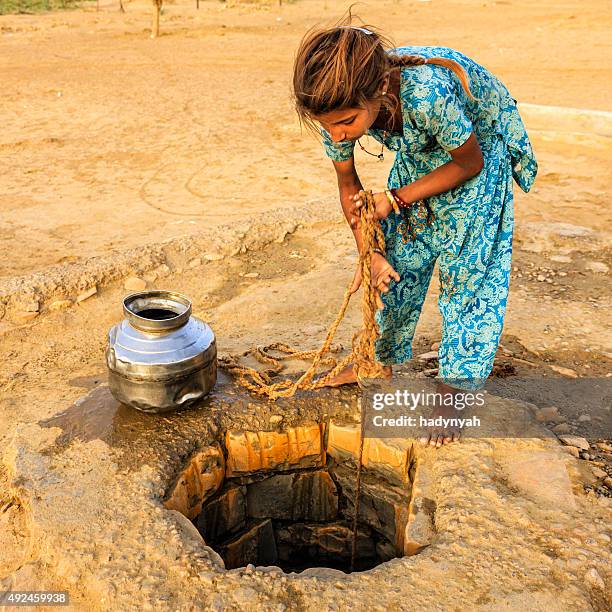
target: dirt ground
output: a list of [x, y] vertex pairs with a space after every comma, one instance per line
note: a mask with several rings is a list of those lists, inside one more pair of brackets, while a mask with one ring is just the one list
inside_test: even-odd
[[[148, 39], [149, 4], [129, 1], [122, 15], [114, 2], [71, 12], [0, 17], [0, 56], [3, 177], [0, 200], [0, 284], [34, 272], [47, 273], [51, 265], [82, 261], [240, 221], [249, 214], [274, 219], [278, 207], [325, 199], [338, 208], [334, 173], [318, 142], [300, 131], [289, 99], [292, 54], [307, 26], [339, 16], [349, 3], [304, 0], [277, 7], [213, 2], [165, 4], [160, 39]], [[562, 129], [553, 122], [527, 125], [541, 166], [532, 194], [515, 189], [516, 233], [510, 303], [495, 372], [497, 376], [610, 377], [612, 370], [610, 331], [610, 240], [609, 173], [612, 151], [609, 135]], [[398, 43], [446, 44], [464, 51], [497, 73], [523, 103], [610, 111], [607, 2], [410, 1], [362, 4], [360, 14], [392, 35]], [[170, 267], [168, 276], [147, 285], [175, 289], [194, 298], [194, 313], [210, 323], [217, 335], [220, 355], [279, 340], [306, 348], [317, 348], [334, 316], [357, 260], [351, 234], [337, 213], [330, 212], [330, 219], [299, 230], [264, 249], [192, 266]], [[6, 445], [18, 423], [35, 423], [63, 410], [104, 379], [106, 331], [121, 318], [122, 281], [100, 287], [96, 296], [59, 312], [44, 312], [27, 322], [0, 320], [0, 449]], [[594, 512], [585, 511], [585, 524], [609, 510], [612, 446], [596, 439], [578, 458], [584, 495]], [[416, 333], [415, 354], [426, 352], [441, 337], [435, 278]], [[24, 543], [18, 528], [1, 532], [0, 550], [20, 551], [0, 559], [0, 582], [17, 567]], [[374, 162], [357, 152], [357, 167], [365, 186], [382, 187], [391, 161]], [[346, 348], [361, 319], [356, 299], [337, 339]], [[587, 434], [580, 422], [568, 422], [571, 433]], [[416, 363], [414, 369], [435, 369], [435, 363]], [[0, 467], [0, 492], [7, 478]], [[609, 544], [608, 528], [598, 528]], [[597, 597], [592, 609], [605, 609]], [[550, 427], [570, 420], [560, 417]]]
[[[24, 274], [56, 264], [170, 238], [253, 213], [336, 194], [334, 171], [316, 139], [301, 132], [289, 98], [293, 53], [305, 29], [317, 22], [337, 19], [349, 3], [313, 0], [271, 5], [234, 2], [232, 7], [218, 1], [186, 2], [165, 2], [161, 38], [149, 40], [150, 3], [126, 2], [126, 13], [118, 13], [118, 2], [101, 1], [99, 13], [93, 4], [81, 11], [0, 17], [0, 67], [3, 77], [0, 105], [3, 128], [0, 138], [3, 166], [0, 206], [0, 278]], [[442, 44], [458, 48], [497, 73], [520, 102], [612, 111], [609, 98], [609, 14], [606, 1], [570, 2], [435, 0], [429, 2], [379, 1], [357, 7], [363, 19], [382, 28], [399, 44]], [[527, 198], [517, 193], [518, 222], [553, 218], [597, 228], [608, 211], [606, 174], [609, 150], [553, 145], [536, 131], [530, 131], [542, 169], [535, 192]], [[358, 167], [364, 184], [376, 190], [382, 186], [391, 161], [380, 164], [359, 154]]]

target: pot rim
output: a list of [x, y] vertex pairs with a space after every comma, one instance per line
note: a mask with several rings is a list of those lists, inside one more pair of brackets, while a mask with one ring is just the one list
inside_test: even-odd
[[[176, 329], [186, 324], [192, 313], [192, 301], [184, 295], [177, 292], [165, 290], [148, 290], [133, 293], [126, 296], [123, 300], [123, 311], [130, 324], [141, 331], [157, 333]], [[166, 319], [152, 319], [141, 316], [137, 313], [156, 305], [176, 312], [176, 316]], [[137, 310], [133, 309], [140, 299], [145, 302], [142, 307]], [[150, 304], [145, 303], [149, 300]]]

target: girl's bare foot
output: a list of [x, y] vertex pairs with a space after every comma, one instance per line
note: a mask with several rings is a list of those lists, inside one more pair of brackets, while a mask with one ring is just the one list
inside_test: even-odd
[[[437, 448], [460, 440], [461, 434], [461, 430], [457, 427], [430, 427], [426, 432], [419, 440], [421, 444], [433, 446]], [[451, 394], [453, 397], [453, 405], [447, 405], [443, 404], [434, 406], [432, 413], [428, 418], [434, 418], [441, 416], [448, 419], [453, 418], [457, 418], [458, 414], [454, 406], [454, 395], [460, 391], [460, 390], [440, 382], [436, 383], [436, 391], [442, 395]]]
[[[347, 384], [357, 383], [357, 378], [354, 372], [353, 365], [355, 364], [350, 364], [333, 378], [324, 386], [335, 387]], [[384, 376], [385, 379], [392, 379], [392, 366], [383, 366]]]

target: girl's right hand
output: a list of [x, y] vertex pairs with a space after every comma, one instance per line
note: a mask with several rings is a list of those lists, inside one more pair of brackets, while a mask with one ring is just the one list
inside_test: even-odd
[[[371, 263], [371, 284], [375, 289], [377, 305], [378, 309], [383, 309], [384, 305], [380, 296], [381, 291], [385, 293], [389, 291], [389, 285], [392, 280], [399, 281], [400, 276], [387, 261], [383, 256], [378, 253], [373, 253]], [[362, 281], [361, 269], [359, 267], [354, 276], [352, 285], [350, 289], [350, 293], [355, 293], [361, 285]]]
[[400, 276], [388, 262], [380, 253], [373, 253], [371, 263], [371, 284], [376, 290], [376, 298], [378, 309], [383, 309], [384, 305], [379, 293], [387, 293], [391, 282], [395, 280], [396, 282], [400, 280]]

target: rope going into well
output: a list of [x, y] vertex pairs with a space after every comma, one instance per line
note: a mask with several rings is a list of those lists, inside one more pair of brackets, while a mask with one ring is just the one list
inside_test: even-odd
[[[385, 239], [379, 223], [374, 219], [375, 205], [372, 192], [367, 190], [363, 195], [364, 204], [360, 210], [360, 225], [362, 248], [358, 263], [362, 278], [362, 328], [352, 336], [352, 352], [339, 362], [327, 353], [333, 352], [332, 342], [338, 327], [343, 319], [351, 297], [351, 283], [345, 292], [338, 314], [329, 329], [322, 345], [318, 351], [301, 351], [280, 342], [247, 350], [242, 356], [251, 355], [269, 367], [264, 370], [257, 370], [240, 364], [237, 356], [222, 357], [218, 360], [224, 368], [237, 377], [238, 382], [251, 391], [259, 395], [264, 395], [272, 399], [292, 397], [298, 389], [315, 389], [323, 387], [353, 361], [358, 384], [362, 386], [362, 378], [374, 378], [383, 376], [382, 365], [376, 361], [374, 343], [380, 332], [374, 318], [377, 309], [375, 288], [371, 284], [371, 259], [375, 246], [385, 253]], [[357, 466], [351, 550], [350, 571], [354, 571], [357, 547], [357, 534], [360, 508], [364, 431], [365, 424], [364, 411], [360, 401], [360, 442]], [[289, 379], [273, 382], [272, 377], [279, 373], [282, 368], [281, 359], [312, 359], [312, 363], [306, 372], [295, 382]], [[318, 365], [328, 365], [332, 368], [318, 379], [313, 381]], [[273, 357], [269, 353], [271, 349], [285, 354], [280, 357]]]
[[[231, 355], [219, 358], [219, 362], [227, 371], [236, 376], [238, 383], [258, 395], [266, 396], [271, 399], [292, 397], [298, 389], [311, 390], [324, 387], [351, 362], [360, 385], [363, 378], [375, 378], [383, 376], [382, 365], [376, 361], [374, 343], [379, 334], [378, 326], [375, 321], [376, 306], [376, 289], [371, 286], [371, 260], [374, 248], [380, 248], [384, 254], [385, 244], [384, 236], [379, 223], [374, 217], [375, 207], [372, 191], [365, 191], [363, 197], [364, 204], [360, 209], [360, 228], [362, 240], [362, 248], [358, 262], [362, 278], [362, 328], [353, 335], [351, 353], [339, 361], [327, 354], [335, 351], [331, 343], [345, 314], [351, 297], [350, 284], [345, 293], [338, 314], [329, 329], [322, 345], [317, 351], [302, 351], [279, 342], [262, 347], [251, 348], [240, 356]], [[272, 377], [281, 372], [283, 359], [312, 359], [312, 363], [306, 372], [296, 381], [288, 379], [274, 382]], [[271, 366], [263, 370], [259, 370], [240, 364], [239, 359], [250, 354], [260, 362]], [[319, 365], [332, 366], [329, 371], [317, 379], [313, 380]], [[281, 356], [273, 356], [269, 354], [272, 349], [285, 354]]]

